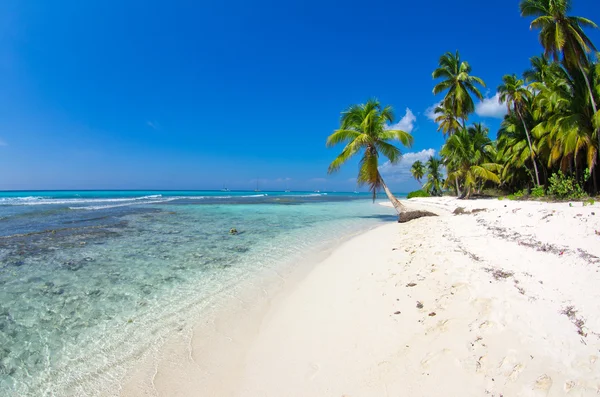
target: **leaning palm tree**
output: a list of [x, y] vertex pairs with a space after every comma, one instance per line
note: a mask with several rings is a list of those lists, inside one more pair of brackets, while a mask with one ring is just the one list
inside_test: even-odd
[[538, 187], [540, 184], [539, 174], [535, 158], [535, 153], [533, 149], [529, 130], [527, 127], [524, 116], [523, 111], [526, 101], [531, 97], [531, 93], [524, 85], [524, 81], [516, 77], [518, 76], [514, 75], [505, 75], [503, 78], [503, 84], [498, 87], [498, 92], [500, 95], [500, 100], [506, 103], [509, 112], [514, 111], [521, 121], [525, 130], [530, 151], [531, 157], [535, 172], [536, 183]]
[[418, 160], [413, 163], [413, 164], [410, 171], [411, 171], [412, 176], [422, 185], [421, 179], [423, 178], [425, 171], [423, 163]]
[[592, 20], [581, 17], [567, 15], [571, 8], [571, 0], [522, 0], [520, 4], [521, 15], [525, 17], [532, 16], [536, 18], [530, 24], [531, 29], [540, 29], [539, 38], [547, 58], [551, 57], [556, 61], [562, 53], [564, 65], [568, 68], [577, 68], [584, 77], [594, 114], [598, 112], [592, 88], [585, 69], [589, 64], [588, 54], [596, 49], [590, 38], [583, 32], [583, 27], [595, 28], [599, 27]]
[[464, 126], [469, 114], [475, 110], [475, 106], [471, 94], [482, 100], [483, 96], [476, 85], [486, 86], [481, 78], [470, 75], [471, 71], [471, 67], [466, 61], [462, 61], [458, 51], [454, 54], [448, 52], [441, 56], [439, 60], [439, 67], [433, 72], [432, 77], [436, 79], [440, 78], [444, 79], [434, 86], [433, 93], [436, 95], [446, 91], [446, 93], [443, 103], [446, 107], [452, 109], [456, 118], [461, 118]]
[[422, 189], [434, 196], [440, 196], [443, 190], [442, 185], [443, 187], [444, 182], [441, 169], [442, 165], [442, 161], [434, 156], [430, 156], [429, 160], [426, 162], [427, 172], [427, 180]]
[[414, 139], [410, 133], [396, 129], [391, 129], [390, 125], [394, 122], [394, 115], [391, 106], [382, 107], [377, 99], [371, 99], [364, 104], [352, 105], [342, 113], [340, 128], [329, 136], [326, 143], [327, 147], [332, 147], [340, 143], [346, 143], [345, 147], [335, 160], [330, 164], [328, 172], [332, 173], [337, 171], [341, 166], [356, 154], [362, 153], [359, 165], [359, 172], [357, 180], [358, 185], [368, 185], [374, 201], [378, 190], [383, 189], [399, 214], [405, 208], [393, 195], [384, 182], [378, 168], [380, 154], [384, 156], [393, 164], [397, 164], [401, 158], [401, 151], [388, 141], [398, 141], [406, 147], [410, 147]]

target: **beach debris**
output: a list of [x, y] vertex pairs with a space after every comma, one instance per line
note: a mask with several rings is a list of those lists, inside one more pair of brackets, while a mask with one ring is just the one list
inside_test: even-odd
[[406, 283], [406, 287], [413, 287], [417, 285], [416, 283], [412, 282], [407, 284]]
[[436, 316], [436, 312], [432, 312], [427, 315], [431, 317]]
[[397, 311], [393, 313], [396, 315], [401, 314], [401, 311]]
[[514, 273], [509, 271], [505, 271], [501, 269], [487, 268], [483, 269], [489, 273], [491, 273], [493, 277], [497, 280], [504, 279], [511, 277], [515, 274]]
[[457, 207], [453, 212], [454, 215], [458, 215], [466, 213], [465, 212], [465, 207]]
[[482, 208], [477, 208], [470, 211], [466, 210], [465, 211], [465, 207], [457, 207], [453, 212], [454, 215], [459, 215], [474, 214], [487, 211], [486, 209]]
[[577, 329], [578, 334], [584, 337], [587, 337], [587, 332], [586, 334], [583, 330], [585, 323], [583, 319], [577, 317], [577, 311], [574, 306], [568, 306], [560, 313], [566, 315], [576, 327]]
[[403, 212], [399, 215], [398, 219], [398, 223], [405, 223], [419, 218], [426, 217], [434, 216], [438, 216], [437, 214], [427, 211], [406, 211], [408, 212]]
[[424, 307], [422, 302], [418, 301], [417, 302], [416, 306], [418, 309], [422, 309]]
[[237, 229], [235, 228], [231, 228], [229, 232], [229, 234], [233, 235], [237, 235], [238, 233]]

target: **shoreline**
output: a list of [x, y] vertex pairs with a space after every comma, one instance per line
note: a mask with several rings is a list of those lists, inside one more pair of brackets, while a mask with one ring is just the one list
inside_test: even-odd
[[[337, 245], [325, 258], [304, 268], [304, 272], [271, 295], [256, 289], [238, 301], [238, 310], [218, 320], [207, 333], [192, 335], [190, 344], [171, 345], [153, 366], [141, 366], [119, 394], [123, 396], [160, 395], [178, 396], [207, 395], [232, 396], [303, 396], [464, 395], [468, 396], [493, 395], [595, 395], [600, 389], [600, 291], [600, 249], [595, 231], [600, 229], [600, 206], [571, 207], [566, 203], [556, 204], [491, 200], [462, 201], [451, 198], [403, 200], [410, 209], [427, 209], [441, 216], [418, 219], [404, 224], [391, 223], [379, 226]], [[480, 212], [452, 215], [457, 207]]]

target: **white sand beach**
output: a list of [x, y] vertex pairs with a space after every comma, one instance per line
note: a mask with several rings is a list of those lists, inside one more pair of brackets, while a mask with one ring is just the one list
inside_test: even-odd
[[[440, 216], [423, 218], [403, 224], [391, 223], [350, 239], [296, 281], [287, 280], [279, 294], [239, 298], [238, 315], [215, 322], [211, 332], [193, 334], [167, 346], [159, 359], [151, 360], [132, 375], [120, 394], [127, 396], [349, 396], [594, 396], [600, 392], [600, 204], [589, 206], [501, 200], [457, 200], [452, 197], [406, 200], [408, 208], [434, 211]], [[453, 215], [455, 208], [464, 207], [467, 214]]]

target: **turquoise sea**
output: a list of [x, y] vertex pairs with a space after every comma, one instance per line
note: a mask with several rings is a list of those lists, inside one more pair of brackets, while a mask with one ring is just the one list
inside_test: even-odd
[[[300, 258], [344, 237], [395, 219], [393, 209], [373, 204], [368, 194], [359, 193], [200, 191], [32, 191], [28, 192], [0, 192], [0, 396], [38, 396], [97, 395], [104, 384], [117, 381], [131, 361], [153, 345], [159, 344], [173, 329], [201, 321], [203, 307], [212, 304], [245, 279], [258, 272], [274, 268], [285, 259]], [[235, 227], [239, 233], [234, 236], [228, 232]]]

